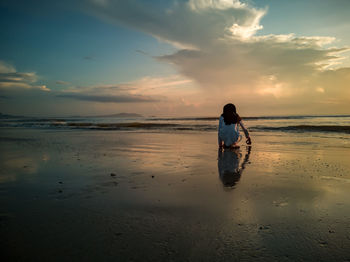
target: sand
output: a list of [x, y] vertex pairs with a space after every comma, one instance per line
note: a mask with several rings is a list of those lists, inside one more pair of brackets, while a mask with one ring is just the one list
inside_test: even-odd
[[179, 132], [172, 134], [168, 132], [60, 131], [2, 129], [0, 136], [1, 163], [0, 184], [0, 232], [3, 255], [11, 261], [174, 261], [350, 261], [350, 140], [325, 134], [301, 133], [252, 133], [252, 147], [241, 146], [239, 150], [222, 152], [218, 150], [216, 132]]

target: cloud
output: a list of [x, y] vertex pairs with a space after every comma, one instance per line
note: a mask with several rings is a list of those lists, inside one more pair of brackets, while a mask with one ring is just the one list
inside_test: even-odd
[[99, 94], [114, 95], [118, 95], [122, 92], [128, 92], [134, 88], [130, 87], [127, 88], [119, 84], [103, 84], [103, 85], [83, 86], [73, 86], [69, 87], [64, 90], [65, 91], [76, 93]]
[[155, 114], [159, 115], [180, 114], [184, 114], [193, 111], [197, 106], [196, 98], [198, 98], [198, 90], [193, 81], [180, 75], [172, 75], [164, 77], [144, 77], [135, 81], [106, 85], [82, 86], [68, 87], [54, 94], [58, 101], [64, 101], [69, 104], [69, 100], [77, 102], [73, 103], [84, 103], [89, 102], [94, 109], [103, 113], [109, 112], [114, 113], [115, 111], [126, 112], [130, 110], [132, 104], [133, 110], [143, 114]]
[[175, 98], [181, 98], [192, 93], [187, 91], [188, 87], [192, 85], [193, 81], [178, 75], [173, 75], [165, 77], [145, 77], [131, 82], [106, 85], [82, 86], [76, 86], [68, 87], [55, 95], [61, 98], [66, 98], [84, 101], [107, 103], [144, 103], [155, 102], [160, 103], [164, 102], [167, 103]]
[[238, 1], [227, 1], [223, 0], [219, 1], [195, 0], [191, 0], [187, 2], [177, 1], [168, 9], [161, 9], [156, 5], [143, 1], [100, 1], [95, 0], [87, 2], [90, 3], [90, 12], [105, 20], [129, 26], [168, 42], [181, 46], [196, 47], [208, 44], [207, 42], [221, 38], [226, 35], [232, 36], [231, 29], [243, 28], [240, 30], [254, 32], [262, 27], [258, 25], [259, 21], [266, 12], [266, 9], [256, 9], [249, 6]]
[[55, 84], [60, 85], [71, 85], [71, 83], [69, 82], [59, 80], [55, 82], [57, 83]]
[[17, 71], [14, 66], [11, 65], [4, 62], [5, 61], [0, 61], [0, 89], [38, 89], [44, 91], [51, 91], [44, 85], [40, 85], [36, 84], [38, 78], [35, 72], [18, 72]]
[[101, 95], [89, 95], [74, 93], [67, 93], [63, 94], [60, 94], [56, 97], [75, 99], [77, 100], [88, 101], [106, 103], [142, 103], [153, 102], [157, 102], [157, 100], [147, 97], [143, 96], [129, 95], [121, 96]]
[[186, 91], [189, 87], [193, 88], [193, 81], [180, 75], [172, 75], [165, 77], [144, 77], [140, 79], [127, 83], [122, 83], [117, 86], [121, 89], [127, 90], [133, 93], [145, 94], [145, 93], [154, 95], [169, 91], [171, 91], [171, 89], [176, 90], [177, 93], [179, 89], [182, 91]]
[[8, 73], [12, 73], [16, 72], [16, 70], [12, 65], [8, 64], [3, 61], [0, 61], [0, 73], [4, 74]]
[[[81, 86], [63, 85], [60, 90], [53, 90], [50, 92], [44, 92], [38, 89], [24, 89], [14, 88], [2, 90], [0, 98], [2, 110], [8, 114], [23, 115], [47, 115], [57, 116], [79, 114], [83, 115], [100, 113], [104, 114], [120, 112], [129, 112], [132, 105], [133, 111], [143, 114], [150, 113], [159, 104], [168, 102], [165, 97], [153, 92], [143, 92], [147, 87], [146, 80], [142, 80], [139, 85], [137, 81], [133, 82], [107, 85]], [[161, 83], [160, 78], [157, 83]], [[148, 81], [152, 82], [151, 77]], [[160, 84], [159, 88], [162, 88]]]
[[209, 104], [219, 103], [228, 99], [248, 105], [250, 100], [255, 102], [254, 107], [281, 106], [294, 103], [295, 107], [305, 105], [305, 110], [317, 111], [327, 101], [339, 101], [340, 106], [333, 110], [344, 111], [350, 101], [348, 80], [350, 72], [350, 68], [341, 68], [341, 58], [342, 52], [348, 51], [349, 47], [333, 47], [337, 40], [333, 37], [315, 36], [297, 36], [292, 33], [277, 35], [257, 35], [258, 31], [263, 28], [261, 21], [262, 17], [267, 15], [267, 8], [257, 8], [237, 0], [202, 0], [174, 1], [172, 6], [163, 9], [150, 3], [138, 0], [130, 1], [109, 1], [91, 1], [90, 12], [95, 15], [107, 21], [130, 27], [153, 36], [158, 39], [171, 43], [179, 49], [173, 54], [155, 57], [159, 61], [171, 64], [186, 78], [191, 79], [202, 87], [202, 96], [197, 100]]

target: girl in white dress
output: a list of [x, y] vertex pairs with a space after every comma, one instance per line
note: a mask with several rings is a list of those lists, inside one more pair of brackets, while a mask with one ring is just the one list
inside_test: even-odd
[[251, 141], [248, 130], [245, 128], [241, 118], [236, 112], [236, 106], [230, 103], [224, 106], [222, 115], [220, 117], [219, 122], [218, 137], [218, 141], [219, 147], [233, 148], [238, 147], [237, 143], [239, 142], [241, 137], [239, 133], [239, 125], [242, 128], [246, 138], [246, 142], [249, 146], [251, 143]]

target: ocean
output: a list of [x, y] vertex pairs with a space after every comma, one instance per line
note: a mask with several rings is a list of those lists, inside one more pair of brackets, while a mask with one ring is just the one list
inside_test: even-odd
[[[216, 131], [218, 126], [218, 117], [200, 117], [170, 118], [148, 117], [124, 118], [110, 117], [19, 117], [2, 115], [0, 118], [0, 128], [18, 128], [62, 130], [100, 130], [123, 131], [140, 131], [163, 132], [181, 132], [185, 131], [192, 132], [207, 132]], [[290, 133], [309, 133], [313, 135], [327, 134], [333, 136], [350, 139], [350, 115], [334, 115], [332, 116], [271, 116], [249, 117], [243, 117], [244, 124], [250, 132], [261, 134], [265, 132]]]

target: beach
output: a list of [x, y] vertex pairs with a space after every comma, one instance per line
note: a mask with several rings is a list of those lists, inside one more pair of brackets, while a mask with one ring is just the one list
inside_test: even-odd
[[217, 131], [165, 130], [117, 130], [43, 129], [2, 127], [0, 138], [1, 162], [0, 185], [0, 224], [1, 244], [9, 261], [172, 261], [350, 261], [349, 249], [350, 245], [350, 135], [345, 133], [283, 132], [251, 132], [253, 146], [247, 147], [242, 140], [240, 149], [221, 151], [217, 148]]
[[299, 0], [295, 1], [247, 0], [105, 0], [56, 1], [0, 0], [1, 37], [0, 48], [0, 247], [0, 262], [68, 262], [72, 261], [163, 262], [350, 262], [350, 0]]

